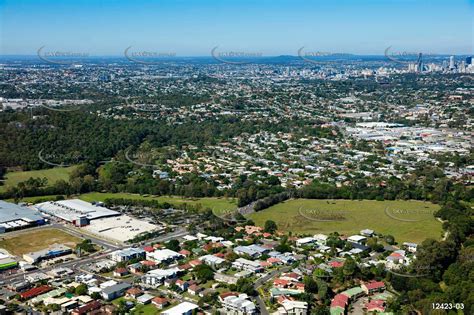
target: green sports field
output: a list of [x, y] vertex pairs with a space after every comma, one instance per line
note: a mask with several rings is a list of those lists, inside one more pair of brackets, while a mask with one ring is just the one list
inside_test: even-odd
[[175, 196], [158, 196], [144, 195], [124, 193], [104, 193], [94, 192], [80, 195], [79, 198], [85, 201], [91, 202], [92, 201], [104, 201], [108, 198], [120, 198], [142, 200], [156, 200], [160, 202], [167, 202], [171, 204], [183, 204], [185, 203], [193, 205], [201, 204], [203, 208], [208, 208], [213, 209], [214, 212], [219, 212], [223, 210], [232, 209], [237, 209], [235, 198], [213, 198], [209, 197], [201, 198], [187, 198]]
[[0, 191], [5, 191], [9, 187], [15, 186], [19, 183], [27, 180], [32, 177], [33, 178], [42, 178], [46, 177], [48, 180], [48, 185], [52, 185], [54, 183], [59, 180], [69, 181], [69, 175], [76, 166], [71, 166], [69, 167], [58, 167], [47, 169], [42, 170], [26, 171], [8, 172], [5, 177], [4, 185], [0, 186]]
[[440, 206], [428, 202], [416, 201], [406, 201], [338, 200], [319, 200], [298, 199], [287, 201], [248, 216], [258, 225], [263, 226], [266, 220], [272, 220], [276, 222], [279, 229], [286, 232], [291, 231], [298, 234], [311, 234], [320, 233], [327, 234], [335, 231], [346, 235], [357, 234], [363, 229], [371, 229], [378, 233], [393, 235], [397, 242], [420, 242], [427, 238], [441, 239], [442, 235], [441, 223], [432, 215]]

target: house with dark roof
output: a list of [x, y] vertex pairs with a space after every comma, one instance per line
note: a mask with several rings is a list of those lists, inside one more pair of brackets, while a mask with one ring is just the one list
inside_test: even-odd
[[101, 294], [104, 299], [108, 301], [111, 300], [115, 299], [124, 295], [125, 291], [131, 287], [130, 283], [122, 282], [114, 285], [103, 288]]

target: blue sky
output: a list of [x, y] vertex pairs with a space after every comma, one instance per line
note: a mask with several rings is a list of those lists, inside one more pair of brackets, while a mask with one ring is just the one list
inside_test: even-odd
[[175, 52], [177, 56], [209, 56], [211, 49], [217, 45], [221, 51], [236, 51], [260, 53], [264, 55], [296, 54], [300, 47], [305, 46], [305, 51], [343, 52], [359, 54], [383, 54], [386, 47], [393, 46], [394, 51], [459, 54], [472, 54], [474, 0], [271, 0], [186, 0], [126, 0], [0, 0], [0, 54], [21, 54], [34, 55], [42, 45], [49, 51], [64, 51], [86, 53], [92, 55], [122, 55], [124, 50], [131, 45], [137, 51]]

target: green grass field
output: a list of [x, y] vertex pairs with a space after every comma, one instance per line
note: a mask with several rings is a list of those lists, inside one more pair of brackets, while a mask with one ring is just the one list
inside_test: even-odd
[[[20, 201], [20, 202], [33, 203], [33, 204], [38, 203], [45, 201], [55, 200], [58, 195], [45, 195], [43, 196], [27, 197], [23, 197]], [[14, 203], [15, 202], [13, 198], [8, 198], [10, 199], [6, 199], [5, 201]], [[67, 196], [62, 195], [65, 197]]]
[[136, 305], [131, 309], [130, 314], [135, 315], [135, 314], [148, 315], [152, 315], [160, 313], [160, 312], [154, 305], [150, 303], [145, 305], [136, 303], [137, 302], [132, 299], [127, 298], [123, 297], [121, 297], [112, 301], [112, 304], [119, 306], [121, 301], [131, 301], [135, 303]]
[[46, 177], [48, 180], [48, 185], [52, 185], [54, 183], [59, 180], [69, 181], [69, 175], [76, 166], [71, 166], [69, 167], [58, 167], [47, 169], [42, 170], [26, 171], [8, 172], [5, 176], [5, 180], [4, 185], [0, 186], [0, 191], [5, 191], [9, 187], [15, 186], [19, 183], [27, 180], [32, 177], [35, 178], [41, 178]]
[[439, 206], [431, 203], [419, 201], [402, 201], [342, 200], [319, 200], [297, 199], [284, 202], [248, 216], [258, 225], [263, 226], [266, 220], [272, 220], [276, 222], [279, 229], [285, 232], [291, 231], [300, 234], [307, 234], [339, 232], [346, 235], [357, 234], [363, 229], [371, 229], [378, 233], [393, 235], [398, 243], [407, 241], [419, 243], [427, 238], [441, 239], [442, 235], [441, 223], [433, 216], [433, 212], [439, 209]]
[[156, 200], [160, 202], [167, 202], [174, 205], [187, 203], [193, 205], [201, 204], [203, 208], [208, 208], [213, 209], [214, 212], [218, 213], [224, 210], [233, 209], [237, 209], [236, 203], [236, 199], [232, 198], [213, 198], [209, 197], [201, 198], [186, 198], [175, 196], [145, 196], [137, 194], [119, 193], [104, 193], [94, 192], [80, 195], [79, 198], [85, 201], [91, 202], [92, 201], [104, 201], [108, 198], [121, 198], [141, 200]]
[[50, 245], [55, 243], [64, 244], [72, 248], [82, 240], [58, 229], [49, 229], [31, 230], [26, 230], [13, 234], [9, 233], [9, 235], [0, 237], [0, 248], [4, 248], [11, 254], [20, 256], [27, 253], [47, 248]]

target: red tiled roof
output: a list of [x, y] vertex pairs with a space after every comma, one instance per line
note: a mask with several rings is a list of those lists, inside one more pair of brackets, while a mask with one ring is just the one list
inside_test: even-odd
[[86, 314], [86, 313], [99, 308], [102, 306], [101, 302], [97, 300], [95, 300], [93, 301], [88, 303], [79, 307], [78, 307], [72, 311], [72, 313], [77, 314]]
[[277, 278], [277, 280], [276, 278], [273, 282], [273, 284], [276, 286], [287, 286], [289, 283], [289, 281], [287, 280]]
[[334, 298], [333, 300], [336, 300], [344, 303], [344, 305], [347, 305], [348, 304], [348, 300], [349, 300], [348, 296], [347, 296], [343, 294], [337, 294]]
[[339, 300], [337, 300], [333, 299], [330, 306], [333, 307], [340, 307], [344, 309], [345, 309], [346, 305], [343, 301]]
[[187, 264], [180, 265], [177, 267], [181, 270], [185, 270], [193, 268], [192, 267], [190, 264], [186, 263]]
[[36, 287], [26, 291], [20, 294], [20, 297], [23, 299], [27, 299], [35, 297], [39, 295], [47, 292], [52, 290], [51, 286], [43, 285], [42, 286]]
[[284, 277], [286, 277], [294, 279], [299, 279], [300, 277], [297, 273], [293, 272], [291, 272], [283, 274]]
[[384, 307], [385, 302], [382, 300], [373, 300], [369, 302], [366, 305], [367, 310], [370, 311], [378, 310], [383, 311], [385, 310], [385, 305]]
[[154, 248], [151, 246], [146, 246], [142, 249], [145, 250], [147, 252], [154, 252], [155, 248]]
[[304, 289], [305, 286], [304, 283], [296, 283], [295, 285], [296, 287], [302, 289], [300, 288]]
[[222, 300], [227, 297], [232, 296], [236, 296], [236, 298], [239, 294], [235, 292], [226, 292], [219, 295], [219, 296], [221, 300]]
[[196, 266], [202, 264], [202, 263], [203, 262], [198, 259], [194, 259], [196, 260], [189, 261], [189, 264], [192, 266]]
[[271, 266], [271, 263], [265, 261], [261, 261], [260, 264], [260, 266], [265, 267], [267, 267]]
[[145, 266], [155, 266], [156, 264], [155, 262], [148, 260], [144, 260], [139, 263]]
[[284, 295], [282, 295], [278, 297], [277, 300], [279, 304], [280, 302], [280, 304], [285, 301], [293, 301], [294, 299], [294, 298]]
[[156, 297], [152, 299], [152, 303], [156, 304], [161, 305], [168, 303], [168, 300], [165, 298], [160, 297]]
[[132, 295], [137, 295], [143, 292], [139, 289], [134, 287], [131, 288], [126, 291], [127, 294]]
[[334, 268], [339, 268], [344, 266], [344, 262], [334, 261], [333, 261], [329, 263], [330, 266]]
[[180, 251], [179, 252], [179, 253], [185, 256], [189, 256], [191, 253], [190, 251], [183, 249]]
[[365, 286], [368, 290], [379, 289], [385, 287], [385, 286], [384, 282], [380, 281], [372, 281], [364, 284]]
[[372, 281], [368, 283], [364, 283], [365, 287], [370, 290], [377, 289], [379, 289], [385, 287], [385, 283], [384, 283], [381, 281]]

